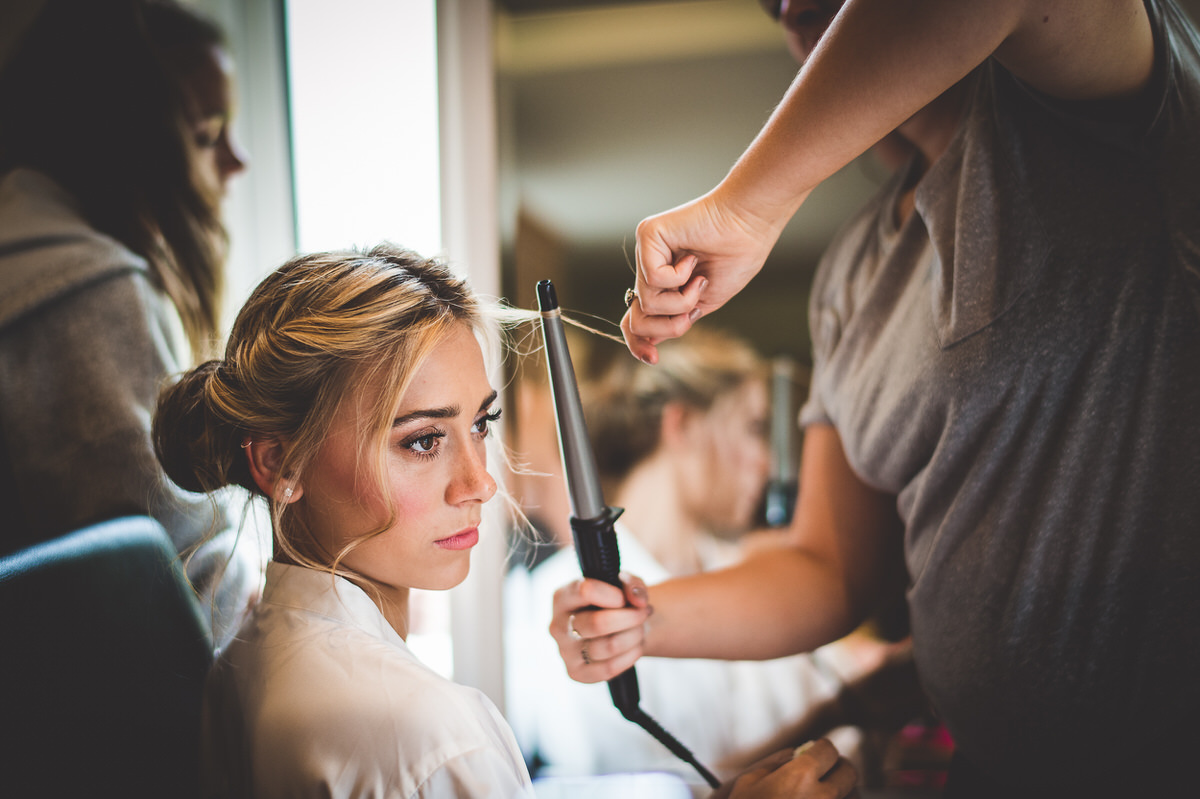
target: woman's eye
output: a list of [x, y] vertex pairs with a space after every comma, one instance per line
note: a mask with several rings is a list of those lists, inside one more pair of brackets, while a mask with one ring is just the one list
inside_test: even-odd
[[207, 120], [195, 126], [194, 131], [194, 140], [197, 147], [202, 148], [209, 148], [214, 147], [220, 138], [223, 130], [223, 121], [219, 120]]
[[407, 448], [419, 454], [428, 454], [434, 451], [437, 445], [437, 440], [441, 438], [441, 434], [428, 434], [415, 439], [410, 440], [406, 445]]
[[490, 430], [490, 425], [500, 418], [502, 411], [498, 408], [496, 411], [484, 415], [478, 419], [473, 427], [473, 432], [481, 436], [486, 436]]

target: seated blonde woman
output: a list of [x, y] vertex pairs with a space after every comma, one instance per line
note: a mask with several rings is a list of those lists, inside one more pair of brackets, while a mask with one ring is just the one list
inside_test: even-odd
[[[487, 333], [490, 310], [443, 264], [387, 245], [365, 252], [334, 252], [296, 257], [263, 280], [236, 320], [224, 357], [193, 369], [160, 397], [154, 428], [155, 446], [166, 473], [182, 488], [202, 492], [240, 484], [270, 506], [275, 544], [262, 599], [217, 661], [206, 687], [203, 734], [205, 793], [222, 797], [407, 797], [461, 799], [533, 797], [531, 782], [513, 734], [495, 705], [481, 691], [449, 681], [423, 664], [408, 647], [410, 591], [451, 589], [468, 576], [471, 551], [484, 534], [483, 507], [498, 490], [486, 464], [490, 427], [499, 415], [496, 386], [487, 373], [479, 339]], [[823, 740], [798, 757], [785, 750], [728, 786], [736, 799], [845, 795], [854, 788], [854, 770], [839, 765], [835, 747]]]

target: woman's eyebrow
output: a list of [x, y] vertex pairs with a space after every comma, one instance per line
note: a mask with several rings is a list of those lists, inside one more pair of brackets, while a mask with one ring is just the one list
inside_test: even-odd
[[[392, 422], [393, 427], [401, 426], [417, 419], [429, 419], [452, 418], [460, 415], [461, 409], [457, 404], [435, 408], [418, 410], [396, 417]], [[484, 410], [495, 401], [498, 395], [497, 390], [492, 390], [480, 405], [479, 409]]]
[[461, 411], [460, 407], [455, 405], [436, 408], [417, 410], [394, 418], [392, 426], [394, 427], [401, 426], [416, 419], [429, 419], [452, 418], [458, 416]]

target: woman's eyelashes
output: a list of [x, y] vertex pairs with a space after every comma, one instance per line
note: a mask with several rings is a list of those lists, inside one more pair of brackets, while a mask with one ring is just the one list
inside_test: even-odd
[[224, 131], [224, 121], [219, 118], [211, 118], [203, 121], [196, 125], [194, 129], [194, 140], [197, 147], [201, 149], [208, 149], [216, 146]]
[[[444, 439], [449, 435], [446, 430], [439, 428], [427, 428], [401, 439], [399, 446], [420, 458], [429, 458], [436, 457], [441, 451]], [[471, 434], [478, 439], [485, 439], [490, 433], [490, 425], [498, 420], [501, 415], [501, 409], [482, 414], [472, 423]]]
[[402, 447], [420, 457], [424, 458], [435, 457], [441, 449], [441, 441], [446, 435], [445, 431], [438, 430], [433, 432], [423, 431], [402, 441]]
[[497, 421], [501, 417], [502, 409], [497, 408], [494, 411], [482, 414], [475, 422], [473, 426], [473, 431], [481, 438], [489, 435], [490, 431], [490, 425]]

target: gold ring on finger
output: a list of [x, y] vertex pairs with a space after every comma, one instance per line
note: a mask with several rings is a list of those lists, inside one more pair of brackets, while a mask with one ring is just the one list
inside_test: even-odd
[[568, 617], [567, 631], [570, 637], [575, 640], [583, 640], [583, 636], [576, 630], [574, 625], [575, 619], [574, 613]]

